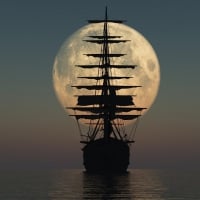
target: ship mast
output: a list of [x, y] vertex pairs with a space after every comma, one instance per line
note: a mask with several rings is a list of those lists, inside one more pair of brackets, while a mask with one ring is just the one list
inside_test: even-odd
[[[108, 26], [107, 19], [108, 21], [107, 12], [107, 8], [106, 6], [105, 17], [104, 27], [103, 34], [104, 38], [103, 49], [103, 53], [102, 66], [104, 66], [104, 70], [103, 77], [104, 77], [103, 82], [103, 86], [102, 95], [105, 99], [108, 95], [116, 96], [116, 92], [109, 87], [110, 85], [110, 81], [109, 77], [110, 77], [109, 73], [110, 59], [109, 54], [108, 35]], [[104, 119], [103, 117], [104, 123], [104, 138], [107, 139], [108, 139], [112, 131], [112, 128], [110, 116], [112, 115], [111, 110], [115, 110], [114, 109], [113, 107], [116, 105], [112, 105], [108, 104], [111, 102], [105, 102], [104, 106], [103, 104], [104, 110]]]
[[[71, 87], [75, 87], [78, 89], [84, 89], [96, 91], [96, 90], [100, 91], [100, 94], [90, 95], [78, 95], [78, 99], [77, 106], [73, 107], [67, 107], [70, 109], [81, 111], [89, 113], [90, 114], [78, 114], [70, 115], [76, 117], [77, 120], [82, 119], [96, 120], [94, 128], [92, 133], [88, 134], [89, 142], [94, 140], [102, 128], [103, 130], [103, 138], [106, 140], [110, 139], [112, 132], [115, 139], [124, 140], [119, 129], [120, 125], [116, 123], [115, 119], [128, 120], [132, 120], [137, 118], [141, 115], [137, 113], [134, 114], [127, 113], [133, 111], [139, 112], [146, 108], [136, 107], [133, 101], [133, 95], [122, 95], [116, 94], [117, 90], [126, 89], [137, 88], [142, 86], [132, 85], [112, 85], [110, 80], [123, 79], [129, 79], [133, 77], [126, 76], [128, 77], [118, 76], [111, 76], [111, 68], [122, 69], [127, 69], [125, 68], [135, 69], [136, 65], [123, 65], [111, 64], [110, 58], [123, 56], [126, 54], [118, 53], [110, 53], [109, 48], [110, 44], [126, 42], [130, 40], [125, 40], [121, 39], [120, 40], [121, 36], [113, 35], [108, 35], [108, 23], [123, 23], [123, 20], [112, 20], [108, 19], [107, 10], [106, 6], [105, 15], [105, 19], [101, 20], [89, 20], [88, 23], [103, 23], [103, 34], [99, 35], [87, 36], [91, 39], [83, 40], [91, 43], [96, 43], [102, 45], [102, 49], [100, 54], [96, 53], [89, 53], [84, 55], [100, 59], [100, 65], [75, 65], [85, 69], [89, 69], [98, 68], [101, 72], [101, 76], [93, 77], [88, 77], [82, 76], [77, 78], [88, 79], [92, 79], [97, 81], [101, 80], [101, 84], [91, 85], [74, 85]], [[125, 112], [128, 114], [119, 114]]]

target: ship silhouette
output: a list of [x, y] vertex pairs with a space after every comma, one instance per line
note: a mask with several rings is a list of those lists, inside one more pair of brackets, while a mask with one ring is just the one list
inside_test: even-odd
[[[136, 120], [141, 116], [141, 112], [147, 108], [137, 107], [133, 100], [134, 94], [126, 95], [119, 94], [120, 90], [142, 87], [137, 85], [128, 85], [116, 84], [116, 82], [125, 82], [122, 80], [134, 78], [130, 76], [112, 76], [112, 69], [135, 69], [137, 66], [133, 64], [128, 65], [116, 64], [112, 63], [113, 58], [117, 64], [117, 58], [126, 55], [122, 53], [111, 53], [110, 47], [112, 44], [123, 43], [127, 43], [131, 40], [122, 39], [122, 36], [109, 34], [109, 23], [123, 23], [123, 20], [108, 19], [107, 10], [106, 6], [105, 13], [105, 18], [101, 20], [88, 20], [89, 23], [98, 23], [101, 28], [102, 26], [102, 35], [90, 35], [86, 37], [90, 39], [83, 40], [86, 42], [93, 43], [101, 45], [101, 53], [90, 53], [84, 54], [85, 56], [92, 57], [99, 59], [99, 64], [88, 64], [84, 65], [78, 64], [75, 66], [88, 70], [96, 70], [98, 75], [96, 76], [79, 76], [78, 79], [89, 79], [97, 82], [93, 85], [72, 85], [80, 93], [77, 97], [77, 102], [76, 106], [66, 108], [74, 110], [74, 114], [69, 115], [75, 117], [77, 121], [82, 120], [86, 121], [89, 128], [85, 134], [81, 133], [84, 137], [80, 142], [84, 145], [82, 149], [83, 153], [83, 163], [87, 172], [126, 172], [129, 164], [130, 150], [130, 144], [134, 142], [125, 131], [125, 125], [124, 121], [129, 120]], [[81, 88], [89, 90], [92, 93], [88, 95], [81, 94]], [[113, 84], [113, 80], [115, 80], [115, 84]]]

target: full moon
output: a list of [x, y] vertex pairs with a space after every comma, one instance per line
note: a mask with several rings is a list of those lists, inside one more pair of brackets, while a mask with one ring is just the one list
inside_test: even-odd
[[[141, 113], [143, 114], [147, 112], [153, 104], [158, 92], [160, 81], [160, 68], [158, 59], [155, 52], [150, 43], [146, 40], [144, 36], [134, 29], [126, 25], [113, 23], [109, 23], [108, 26], [109, 34], [112, 35], [122, 36], [122, 39], [129, 40], [125, 43], [109, 44], [110, 53], [122, 53], [127, 55], [116, 58], [111, 58], [111, 64], [128, 65], [137, 65], [136, 69], [112, 69], [112, 76], [131, 76], [134, 78], [128, 79], [112, 80], [113, 85], [136, 85], [141, 87], [130, 89], [119, 90], [118, 94], [134, 95], [133, 99], [134, 103], [137, 107], [143, 107], [147, 108]], [[79, 90], [74, 87], [70, 87], [73, 85], [95, 85], [95, 81], [90, 79], [81, 79], [76, 77], [83, 76], [98, 76], [98, 69], [83, 69], [76, 66], [77, 65], [84, 65], [99, 64], [98, 58], [89, 57], [83, 54], [92, 53], [101, 53], [101, 45], [83, 41], [89, 38], [86, 36], [97, 35], [103, 35], [103, 23], [99, 23], [97, 24], [90, 24], [83, 27], [78, 30], [68, 38], [64, 42], [56, 56], [53, 68], [53, 83], [56, 94], [60, 103], [68, 114], [74, 114], [74, 110], [66, 109], [66, 107], [76, 107], [77, 99], [76, 95], [81, 94], [91, 94], [91, 91], [84, 89]]]

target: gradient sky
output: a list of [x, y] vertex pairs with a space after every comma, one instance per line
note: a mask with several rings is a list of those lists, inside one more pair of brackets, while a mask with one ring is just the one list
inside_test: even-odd
[[55, 56], [64, 40], [80, 27], [87, 24], [86, 19], [103, 18], [105, 5], [108, 6], [110, 17], [127, 20], [127, 24], [140, 32], [150, 41], [158, 55], [161, 67], [161, 83], [158, 96], [152, 108], [141, 120], [137, 131], [136, 142], [132, 147], [131, 160], [131, 167], [140, 168], [172, 168], [176, 167], [183, 168], [187, 167], [194, 168], [200, 168], [200, 108], [199, 104], [200, 100], [200, 11], [200, 0], [194, 0], [107, 0], [98, 1], [94, 0], [68, 0], [36, 0], [32, 1], [22, 0], [0, 0], [0, 7], [0, 98], [0, 168], [82, 168], [82, 153], [80, 149], [78, 129], [74, 120], [68, 117], [57, 101], [52, 84], [52, 70]]

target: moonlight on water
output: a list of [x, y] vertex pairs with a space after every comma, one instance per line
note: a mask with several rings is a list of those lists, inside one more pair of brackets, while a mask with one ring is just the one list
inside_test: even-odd
[[[138, 66], [134, 69], [113, 69], [112, 74], [114, 76], [131, 76], [134, 78], [123, 80], [112, 80], [113, 85], [119, 82], [123, 85], [137, 85], [142, 87], [120, 91], [119, 94], [126, 95], [134, 94], [134, 103], [139, 107], [143, 107], [148, 108], [143, 111], [143, 114], [147, 112], [153, 104], [158, 92], [160, 81], [160, 68], [158, 59], [154, 50], [150, 43], [146, 40], [144, 36], [134, 29], [126, 25], [121, 24], [109, 23], [108, 26], [110, 35], [122, 35], [124, 40], [129, 40], [127, 43], [113, 44], [110, 48], [111, 53], [118, 53], [122, 52], [126, 54], [125, 56], [118, 58], [112, 58], [110, 63], [122, 65], [131, 64]], [[101, 45], [97, 44], [91, 44], [84, 41], [88, 39], [87, 36], [96, 35], [102, 35], [102, 27], [98, 24], [91, 24], [83, 27], [78, 30], [68, 38], [64, 42], [56, 56], [53, 68], [53, 83], [55, 91], [59, 101], [63, 107], [69, 114], [73, 114], [72, 110], [65, 109], [67, 107], [74, 107], [77, 102], [77, 95], [81, 92], [86, 95], [92, 92], [85, 89], [79, 90], [70, 86], [75, 85], [95, 85], [95, 80], [88, 80], [78, 79], [79, 76], [98, 76], [98, 70], [87, 70], [77, 67], [77, 65], [84, 64], [99, 64], [99, 60], [95, 58], [85, 56], [84, 54], [91, 53], [101, 53]]]

